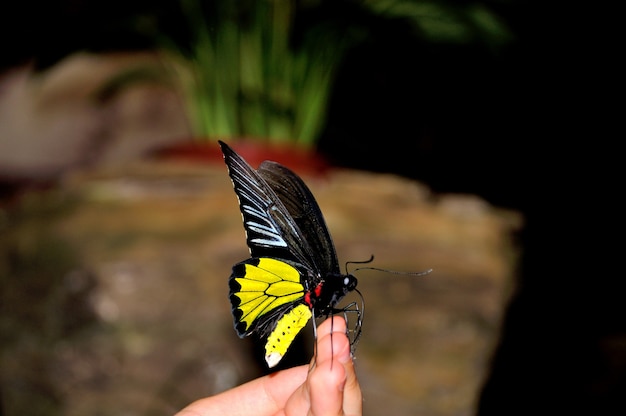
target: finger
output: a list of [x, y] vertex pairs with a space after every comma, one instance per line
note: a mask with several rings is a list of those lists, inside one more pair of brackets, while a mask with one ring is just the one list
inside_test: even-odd
[[229, 414], [234, 415], [273, 415], [279, 413], [284, 407], [288, 399], [304, 382], [308, 373], [308, 366], [304, 365], [277, 372], [267, 376], [256, 379], [217, 395], [196, 401], [179, 412], [176, 416], [201, 416]]
[[362, 415], [362, 394], [355, 370], [353, 358], [348, 354], [348, 359], [343, 362], [341, 354], [337, 359], [343, 366], [346, 376], [343, 393], [343, 411], [346, 416], [358, 415]]
[[339, 332], [346, 333], [346, 322], [344, 318], [340, 316], [335, 315], [326, 320], [319, 325], [317, 329], [319, 339], [325, 335], [330, 334], [331, 330], [334, 332]]
[[[309, 375], [312, 391], [312, 404], [317, 404], [315, 392], [319, 391], [322, 397], [335, 397], [332, 391], [323, 391], [325, 387], [334, 386], [342, 390], [342, 406], [339, 413], [330, 413], [328, 414], [362, 415], [362, 395], [356, 374], [354, 364], [350, 352], [349, 340], [345, 334], [346, 328], [345, 320], [340, 317], [334, 317], [332, 324], [330, 319], [324, 322], [318, 329], [318, 333], [323, 335], [320, 339], [317, 357], [319, 364], [314, 375]], [[321, 374], [322, 379], [325, 373], [329, 378], [323, 381], [322, 389], [317, 389], [315, 376]], [[332, 363], [330, 368], [324, 373], [323, 369], [324, 363]], [[340, 382], [334, 381], [329, 377], [338, 377], [343, 376]], [[322, 409], [325, 411], [336, 412], [337, 408]], [[329, 341], [331, 326], [332, 328], [332, 345]], [[336, 371], [340, 366], [342, 371]]]
[[[322, 323], [318, 328], [318, 338], [316, 356], [317, 361], [332, 360], [333, 355], [344, 351], [344, 344], [347, 344], [347, 348], [349, 353], [349, 341], [345, 335], [346, 329], [346, 323], [344, 319], [338, 316], [334, 316]], [[334, 340], [338, 345], [332, 344]]]
[[[345, 330], [345, 321], [339, 317], [334, 320], [328, 319], [319, 326], [317, 331], [318, 341], [316, 357], [311, 360], [317, 364], [310, 371], [306, 382], [294, 394], [289, 400], [285, 409], [286, 415], [302, 415], [306, 414], [317, 415], [330, 415], [341, 414], [342, 395], [341, 391], [345, 378], [345, 372], [341, 363], [332, 361], [334, 351], [341, 351], [343, 343], [349, 344], [344, 334]], [[335, 341], [338, 345], [332, 346], [331, 341]], [[331, 337], [331, 328], [333, 332]]]
[[338, 358], [341, 357], [345, 360], [350, 361], [349, 352], [349, 343], [347, 338], [343, 332], [334, 332], [321, 337], [318, 344], [318, 348], [317, 365], [309, 375], [306, 385], [309, 391], [311, 406], [311, 415], [320, 416], [343, 415], [344, 389], [346, 378], [346, 372], [344, 367]]

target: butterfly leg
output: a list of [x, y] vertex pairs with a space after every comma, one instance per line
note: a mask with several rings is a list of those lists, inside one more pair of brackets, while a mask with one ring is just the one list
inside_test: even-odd
[[[331, 312], [332, 315], [337, 314], [342, 314], [346, 322], [346, 335], [350, 341], [351, 351], [353, 355], [357, 344], [362, 334], [362, 327], [364, 311], [364, 301], [361, 295], [361, 303], [354, 301], [342, 308], [334, 309]], [[350, 317], [351, 315], [355, 317], [355, 322], [350, 326]]]
[[318, 347], [317, 343], [318, 339], [317, 334], [317, 319], [314, 308], [311, 309], [312, 316], [312, 320], [311, 318], [312, 323], [314, 338], [314, 354], [313, 359], [309, 368], [309, 372], [313, 370], [316, 364], [317, 360], [317, 355]]

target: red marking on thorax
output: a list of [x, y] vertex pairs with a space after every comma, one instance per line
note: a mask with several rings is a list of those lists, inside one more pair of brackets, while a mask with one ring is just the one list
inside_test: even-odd
[[322, 290], [322, 283], [320, 283], [311, 291], [306, 292], [304, 296], [304, 301], [312, 310], [315, 300], [319, 298], [321, 294]]
[[320, 297], [323, 283], [321, 283], [314, 289], [315, 295], [318, 299]]

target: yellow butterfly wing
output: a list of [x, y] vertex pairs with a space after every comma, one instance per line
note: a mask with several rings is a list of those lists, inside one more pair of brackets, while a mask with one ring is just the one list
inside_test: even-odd
[[243, 337], [255, 332], [267, 335], [266, 352], [266, 360], [269, 367], [275, 366], [282, 358], [300, 330], [306, 325], [312, 315], [309, 307], [302, 302], [304, 297], [304, 288], [301, 282], [301, 275], [299, 271], [288, 263], [272, 258], [261, 257], [249, 259], [235, 265], [229, 281], [231, 302], [235, 328], [239, 336]]

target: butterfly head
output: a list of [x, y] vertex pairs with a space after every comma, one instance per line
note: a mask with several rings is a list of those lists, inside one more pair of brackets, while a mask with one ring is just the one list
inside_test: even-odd
[[346, 294], [351, 291], [353, 291], [356, 287], [358, 282], [357, 278], [354, 275], [350, 274], [346, 274], [348, 275], [343, 275], [343, 283], [344, 291]]
[[311, 306], [316, 307], [318, 311], [325, 315], [330, 311], [334, 310], [337, 304], [350, 292], [355, 291], [358, 282], [355, 276], [351, 274], [329, 274], [311, 293], [313, 300]]

